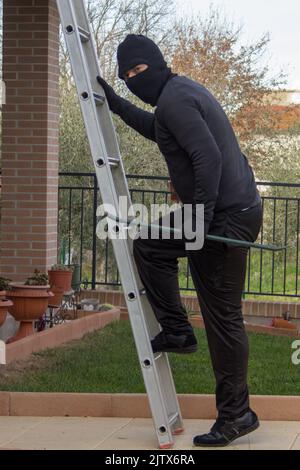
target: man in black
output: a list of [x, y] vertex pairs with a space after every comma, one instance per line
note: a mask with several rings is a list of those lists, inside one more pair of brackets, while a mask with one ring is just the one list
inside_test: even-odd
[[[156, 108], [155, 113], [146, 112], [117, 95], [102, 78], [96, 77], [104, 89], [111, 110], [122, 118], [124, 122], [144, 136], [156, 142], [166, 161], [172, 183], [178, 196], [183, 204], [192, 204], [193, 209], [199, 204], [204, 204], [204, 235], [211, 234], [254, 242], [259, 234], [262, 220], [262, 207], [252, 171], [247, 159], [242, 153], [231, 125], [224, 111], [218, 102], [204, 86], [185, 77], [172, 73], [155, 43], [145, 36], [131, 34], [120, 44], [117, 54], [120, 78], [125, 80], [127, 87], [142, 100]], [[256, 429], [260, 425], [257, 416], [249, 407], [249, 396], [247, 384], [248, 342], [242, 315], [242, 295], [244, 284], [248, 248], [205, 240], [203, 249], [187, 251], [184, 239], [139, 239], [134, 240], [134, 257], [149, 300], [163, 331], [152, 341], [153, 351], [188, 353], [197, 351], [197, 341], [185, 309], [181, 302], [178, 281], [178, 257], [187, 257], [205, 325], [216, 382], [216, 401], [218, 417], [210, 433], [194, 437], [194, 446], [225, 446], [235, 439]]]

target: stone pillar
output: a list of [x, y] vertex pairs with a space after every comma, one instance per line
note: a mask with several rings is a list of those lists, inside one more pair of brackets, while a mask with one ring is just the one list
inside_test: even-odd
[[2, 199], [0, 241], [1, 254], [0, 275], [8, 277], [16, 281], [22, 280], [33, 272], [35, 268], [44, 271], [57, 261], [58, 159], [58, 119], [59, 115], [58, 100], [59, 68], [59, 20], [55, 0], [4, 0], [3, 11], [3, 76], [6, 86], [6, 103], [3, 107], [2, 136]]

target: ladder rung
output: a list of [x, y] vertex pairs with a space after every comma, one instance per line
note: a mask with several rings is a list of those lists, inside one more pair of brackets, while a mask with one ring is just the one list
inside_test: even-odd
[[120, 162], [120, 160], [116, 158], [109, 158], [109, 162], [110, 166], [114, 167], [118, 167]]
[[94, 92], [93, 95], [97, 106], [100, 105], [102, 106], [103, 105], [105, 101], [105, 97], [98, 94]]
[[88, 42], [90, 39], [90, 33], [82, 28], [78, 26], [78, 30], [80, 37], [82, 43]]
[[169, 425], [171, 425], [178, 419], [179, 415], [179, 413], [176, 413], [170, 417], [169, 418]]

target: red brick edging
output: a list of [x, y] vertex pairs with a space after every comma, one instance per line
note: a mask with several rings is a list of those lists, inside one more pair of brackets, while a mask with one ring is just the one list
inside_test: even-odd
[[16, 360], [25, 358], [34, 352], [56, 347], [73, 340], [82, 338], [87, 333], [103, 328], [110, 323], [120, 320], [120, 309], [115, 308], [109, 311], [96, 313], [70, 322], [62, 325], [58, 325], [53, 328], [48, 329], [42, 332], [34, 334], [16, 342], [6, 345], [6, 365]]
[[[286, 336], [294, 338], [296, 337], [300, 337], [298, 330], [293, 330], [281, 328], [276, 328], [271, 326], [254, 324], [250, 324], [246, 323], [245, 326], [247, 332], [260, 333], [266, 334], [274, 336]], [[190, 321], [194, 328], [201, 328], [201, 329], [205, 328], [203, 320], [201, 316], [194, 316]], [[126, 314], [121, 308], [121, 319], [126, 319]]]
[[[296, 330], [292, 330], [281, 328], [275, 328], [271, 326], [255, 324], [246, 324], [245, 327], [247, 332], [259, 333], [266, 334], [273, 336], [285, 336], [294, 338], [296, 337], [300, 337], [300, 333]], [[205, 329], [203, 318], [199, 315], [194, 315], [190, 320], [191, 325], [195, 328]], [[121, 312], [120, 319], [123, 320], [129, 320], [129, 316], [127, 308], [122, 307], [120, 308]]]
[[[147, 394], [107, 394], [41, 393], [0, 392], [0, 416], [45, 416], [50, 417], [55, 416], [86, 417], [110, 417], [147, 418], [151, 417]], [[300, 397], [294, 396], [251, 396], [251, 406], [258, 414], [261, 420], [274, 421], [300, 421]], [[182, 414], [185, 419], [212, 419], [216, 417], [215, 399], [214, 395], [178, 395]]]

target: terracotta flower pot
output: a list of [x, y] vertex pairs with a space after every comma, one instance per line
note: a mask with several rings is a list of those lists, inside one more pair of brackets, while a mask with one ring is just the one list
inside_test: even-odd
[[52, 288], [51, 286], [51, 291], [53, 294], [53, 296], [49, 302], [49, 305], [59, 307], [61, 304], [64, 292], [64, 289], [54, 286]]
[[52, 289], [53, 286], [63, 289], [64, 292], [67, 292], [71, 290], [71, 287], [73, 272], [72, 270], [68, 271], [57, 270], [49, 270], [48, 273], [49, 281]]
[[282, 328], [294, 330], [297, 330], [297, 325], [294, 324], [282, 318], [274, 318], [272, 322], [272, 326], [276, 328]]
[[7, 295], [8, 298], [13, 301], [13, 305], [9, 307], [9, 312], [16, 320], [21, 322], [19, 331], [15, 337], [11, 338], [8, 342], [12, 342], [34, 333], [33, 322], [41, 317], [45, 312], [48, 306], [49, 300], [53, 297], [53, 293], [48, 291], [51, 286], [27, 286], [21, 283], [11, 283], [12, 290]]
[[6, 297], [6, 291], [0, 291], [0, 300], [4, 300]]
[[6, 319], [7, 314], [9, 307], [13, 307], [13, 303], [9, 300], [0, 300], [0, 327], [3, 325]]

